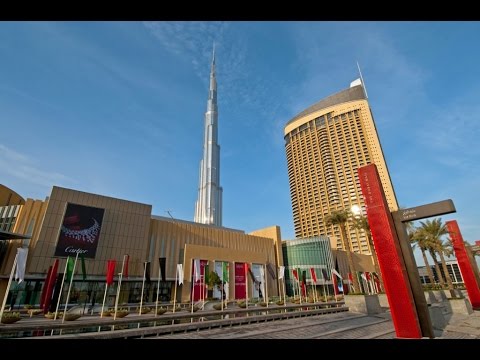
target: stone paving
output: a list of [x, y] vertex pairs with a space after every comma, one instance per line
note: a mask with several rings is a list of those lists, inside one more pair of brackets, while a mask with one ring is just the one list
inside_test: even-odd
[[[228, 328], [222, 328], [202, 331], [183, 333], [160, 336], [153, 339], [394, 339], [396, 336], [392, 320], [389, 312], [371, 316], [350, 312], [334, 314], [297, 319], [292, 319], [265, 323], [261, 323]], [[448, 321], [448, 325], [443, 329], [435, 329], [436, 339], [480, 339], [480, 312], [477, 311], [470, 315], [452, 315]]]

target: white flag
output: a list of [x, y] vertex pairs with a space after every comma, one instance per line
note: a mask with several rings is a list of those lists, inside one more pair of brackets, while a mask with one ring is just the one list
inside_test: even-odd
[[279, 269], [279, 274], [278, 278], [281, 279], [285, 278], [284, 277], [285, 266], [280, 266]]
[[17, 248], [17, 260], [16, 269], [15, 280], [19, 279], [18, 280], [20, 284], [24, 279], [28, 249], [22, 248]]
[[200, 266], [200, 259], [194, 259], [194, 276], [195, 282], [199, 281], [201, 279]]
[[362, 272], [361, 276], [366, 282], [367, 280], [367, 278], [364, 272], [363, 274]]
[[184, 276], [183, 265], [181, 264], [177, 264], [177, 269], [178, 279], [179, 285], [183, 284]]
[[332, 268], [331, 271], [331, 272], [341, 279], [343, 279], [343, 278], [336, 270]]

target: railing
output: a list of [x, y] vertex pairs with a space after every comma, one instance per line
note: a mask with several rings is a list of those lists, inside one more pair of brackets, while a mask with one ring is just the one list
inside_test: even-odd
[[185, 332], [208, 328], [230, 326], [298, 317], [312, 316], [337, 312], [348, 311], [343, 302], [293, 304], [284, 306], [274, 305], [267, 307], [256, 306], [243, 309], [239, 308], [207, 311], [202, 310], [192, 313], [182, 311], [173, 313], [169, 312], [162, 315], [146, 314], [142, 315], [132, 314], [125, 318], [118, 318], [114, 320], [110, 317], [86, 316], [71, 322], [65, 322], [43, 319], [25, 320], [25, 324], [17, 323], [8, 325], [0, 324], [0, 337], [11, 338], [33, 337], [38, 338], [120, 338], [153, 336], [178, 332]]

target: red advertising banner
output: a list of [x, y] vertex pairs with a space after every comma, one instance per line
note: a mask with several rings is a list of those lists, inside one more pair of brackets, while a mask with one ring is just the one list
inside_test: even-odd
[[246, 297], [246, 277], [244, 263], [240, 263], [236, 262], [235, 265], [234, 271], [235, 279], [235, 299], [245, 299]]
[[478, 284], [474, 271], [468, 257], [465, 247], [463, 237], [458, 226], [457, 221], [453, 220], [449, 221], [446, 221], [446, 227], [449, 233], [453, 246], [454, 251], [458, 262], [471, 304], [474, 309], [480, 309], [480, 284]]
[[75, 256], [77, 252], [87, 258], [95, 258], [96, 251], [100, 234], [104, 213], [105, 209], [68, 203], [60, 230], [59, 236], [54, 256]]
[[[208, 260], [204, 260], [192, 259], [192, 280], [193, 286], [191, 296], [193, 297], [193, 301], [197, 301], [205, 299], [207, 296], [207, 288], [205, 284], [205, 268], [208, 264]], [[195, 265], [196, 260], [199, 264], [199, 267]], [[202, 288], [203, 290], [203, 296], [202, 293]]]
[[384, 283], [385, 290], [390, 306], [392, 318], [397, 336], [401, 338], [421, 338], [422, 334], [414, 301], [399, 242], [392, 218], [375, 164], [371, 164], [358, 168], [358, 174], [367, 212], [368, 219]]

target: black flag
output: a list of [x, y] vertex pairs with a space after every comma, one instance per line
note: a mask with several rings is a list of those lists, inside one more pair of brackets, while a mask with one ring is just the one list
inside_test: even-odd
[[268, 262], [266, 266], [268, 271], [270, 275], [273, 279], [276, 279], [276, 275], [274, 270], [271, 264], [269, 263]]
[[150, 275], [150, 262], [146, 262], [146, 266], [145, 273], [146, 282], [149, 283], [151, 282]]
[[323, 277], [325, 281], [328, 281], [329, 279], [326, 269], [322, 268], [321, 270]]
[[165, 282], [166, 280], [166, 275], [165, 271], [166, 267], [166, 257], [160, 257], [159, 260], [159, 264], [161, 275], [162, 281]]

